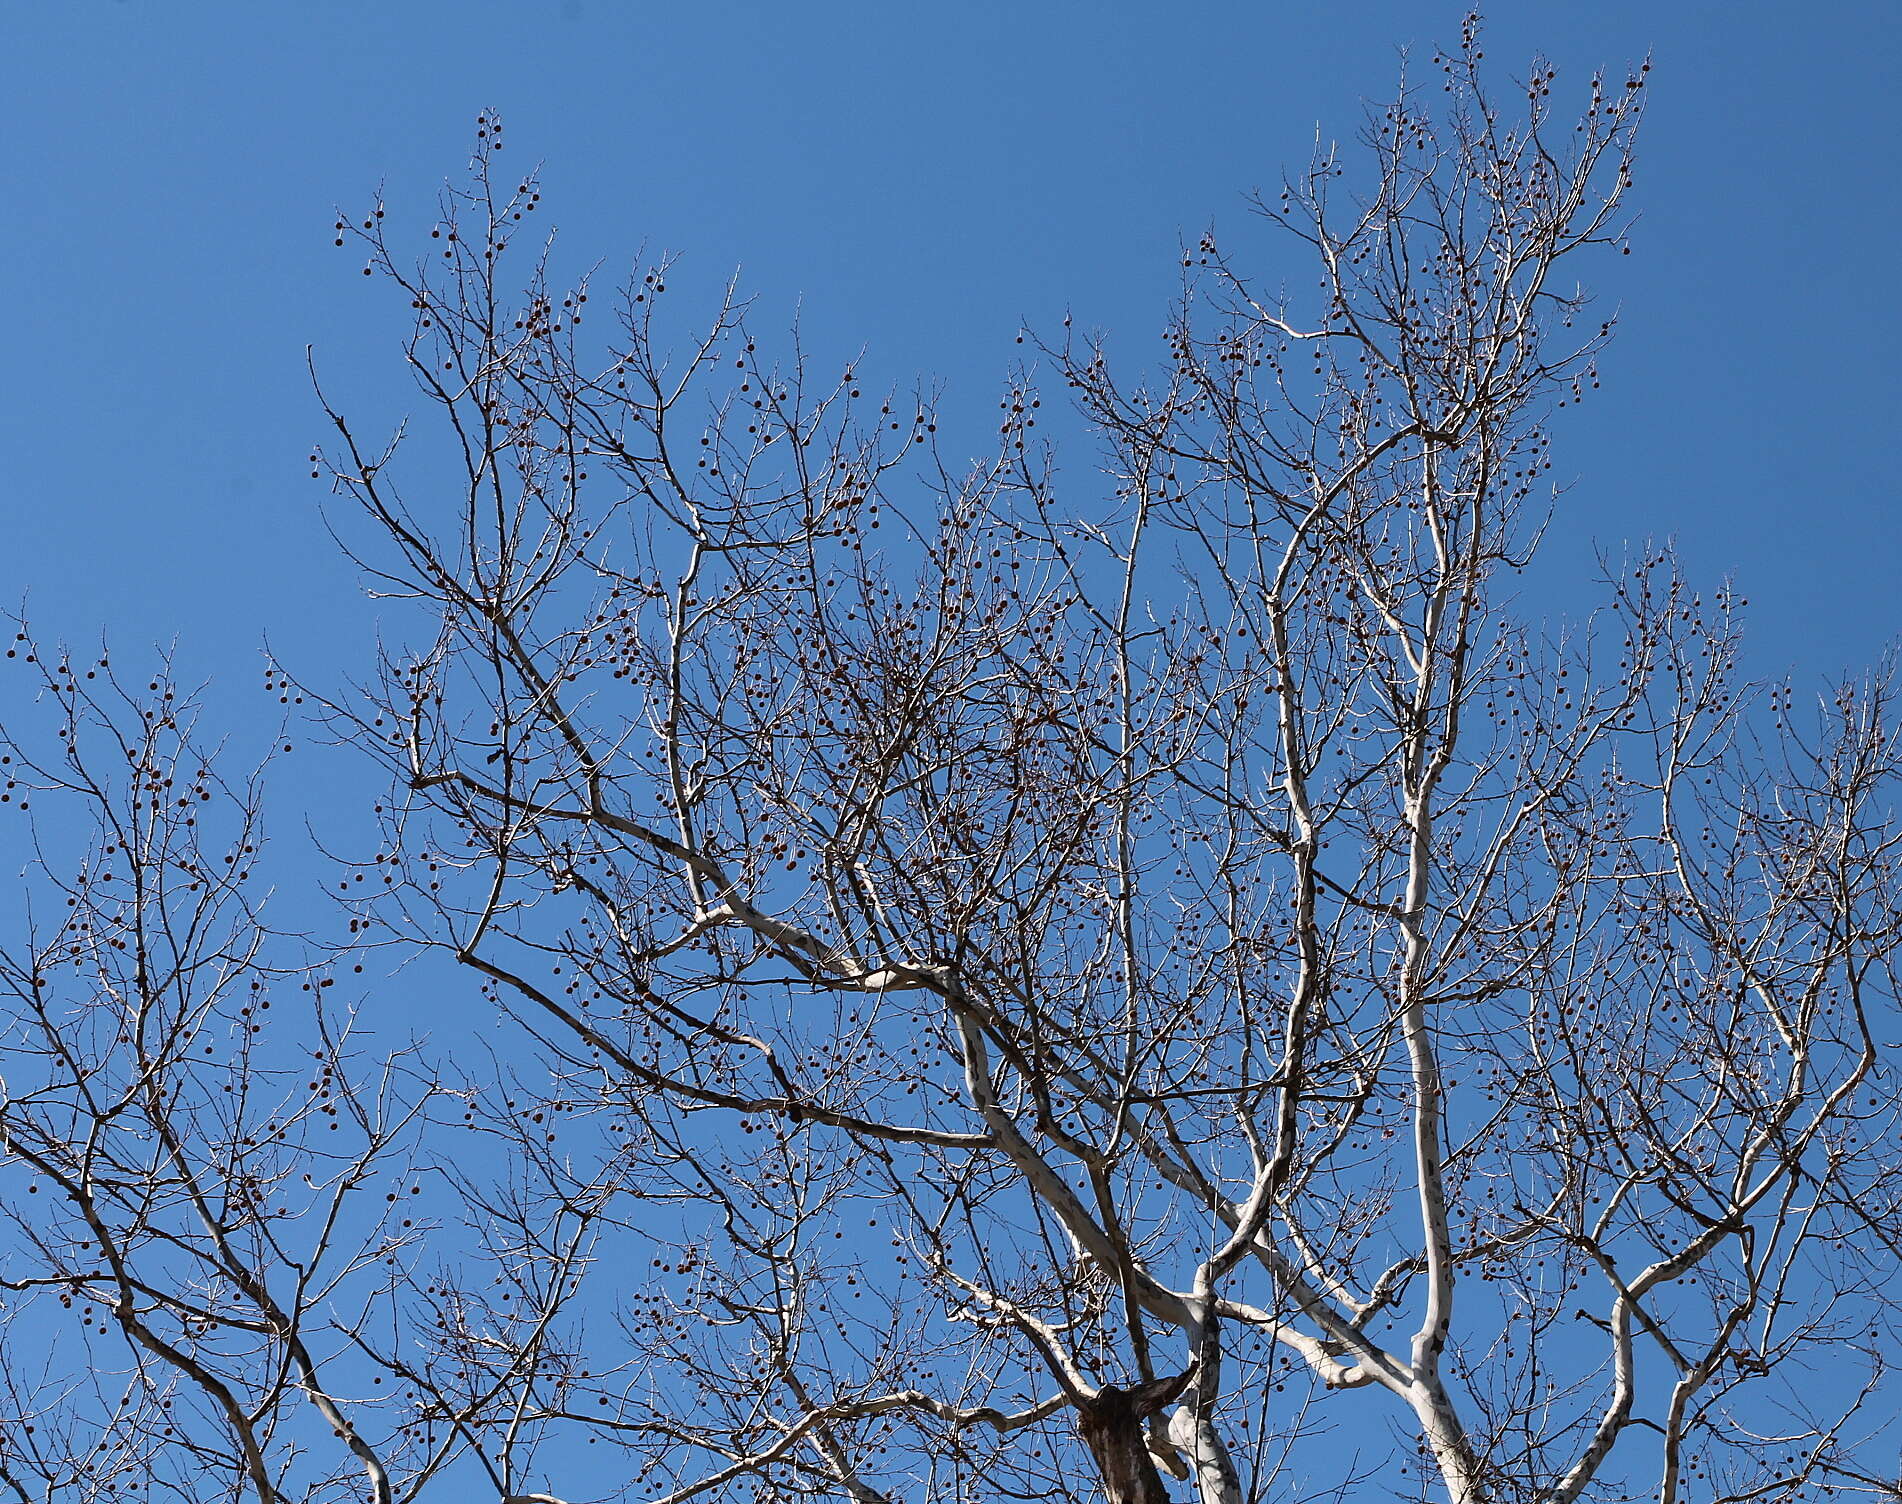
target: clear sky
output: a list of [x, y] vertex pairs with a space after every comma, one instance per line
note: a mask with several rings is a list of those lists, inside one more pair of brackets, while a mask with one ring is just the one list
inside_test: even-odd
[[[392, 420], [409, 404], [393, 360], [399, 311], [329, 244], [333, 205], [363, 206], [382, 182], [395, 218], [427, 223], [435, 184], [461, 167], [479, 108], [504, 111], [512, 155], [546, 162], [548, 203], [569, 257], [612, 274], [642, 243], [682, 251], [697, 282], [742, 265], [765, 327], [784, 326], [797, 302], [821, 346], [857, 348], [887, 377], [942, 379], [975, 416], [1012, 357], [1018, 320], [1051, 328], [1067, 308], [1148, 352], [1173, 283], [1177, 237], [1242, 223], [1244, 192], [1304, 159], [1317, 133], [1352, 135], [1361, 101], [1391, 88], [1402, 43], [1424, 52], [1458, 32], [1455, 5], [978, 0], [945, 7], [829, 0], [790, 5], [574, 0], [228, 3], [224, 0], [9, 0], [0, 24], [0, 139], [7, 177], [0, 257], [8, 318], [0, 407], [6, 514], [0, 600], [29, 599], [44, 630], [81, 637], [106, 624], [122, 648], [179, 637], [187, 666], [250, 682], [263, 633], [304, 668], [349, 661], [371, 623], [320, 525], [303, 458], [320, 427], [302, 364], [306, 342], [353, 411]], [[1625, 320], [1601, 401], [1558, 430], [1559, 471], [1578, 480], [1537, 587], [1568, 610], [1585, 604], [1592, 543], [1674, 532], [1700, 576], [1734, 571], [1751, 599], [1756, 668], [1810, 675], [1868, 662], [1897, 633], [1894, 381], [1898, 23], [1886, 5], [1516, 0], [1491, 14], [1488, 54], [1510, 70], [1543, 47], [1578, 89], [1592, 65], [1656, 57], [1635, 255], [1602, 268]]]

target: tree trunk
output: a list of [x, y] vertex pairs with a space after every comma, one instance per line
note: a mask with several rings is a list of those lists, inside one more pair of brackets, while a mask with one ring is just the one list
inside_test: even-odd
[[1093, 1398], [1077, 1402], [1078, 1431], [1095, 1460], [1103, 1480], [1107, 1504], [1170, 1504], [1170, 1499], [1148, 1444], [1147, 1421], [1182, 1394], [1194, 1369], [1170, 1378], [1153, 1380], [1131, 1388], [1106, 1384]]

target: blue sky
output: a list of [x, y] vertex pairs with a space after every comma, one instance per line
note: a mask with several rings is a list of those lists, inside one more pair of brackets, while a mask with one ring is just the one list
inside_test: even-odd
[[[363, 206], [381, 182], [397, 222], [428, 223], [435, 184], [460, 168], [479, 108], [504, 111], [512, 154], [546, 163], [548, 203], [571, 265], [623, 266], [641, 244], [684, 252], [691, 286], [742, 265], [765, 328], [784, 327], [796, 305], [820, 348], [856, 350], [889, 379], [936, 378], [976, 417], [1013, 355], [1018, 320], [1049, 329], [1067, 310], [1147, 351], [1174, 281], [1177, 237], [1243, 223], [1242, 193], [1304, 158], [1316, 135], [1351, 135], [1362, 100], [1392, 87], [1398, 49], [1455, 35], [1455, 5], [1020, 3], [607, 4], [604, 0], [232, 4], [213, 0], [20, 0], [0, 22], [6, 211], [0, 254], [9, 318], [0, 420], [8, 502], [0, 601], [27, 596], [44, 630], [83, 638], [104, 624], [124, 648], [178, 638], [189, 669], [250, 681], [262, 635], [313, 671], [352, 659], [373, 622], [321, 527], [303, 459], [320, 426], [302, 365], [307, 342], [352, 410], [394, 420], [410, 402], [393, 364], [399, 312], [329, 244], [333, 205]], [[1635, 255], [1603, 269], [1624, 321], [1602, 399], [1559, 429], [1559, 470], [1578, 481], [1536, 581], [1535, 610], [1587, 605], [1593, 544], [1674, 532], [1698, 576], [1734, 571], [1752, 602], [1753, 666], [1807, 676], [1868, 662], [1897, 632], [1890, 577], [1899, 558], [1888, 365], [1896, 346], [1894, 149], [1884, 102], [1895, 95], [1899, 29], [1883, 7], [1841, 0], [1805, 5], [1530, 1], [1495, 8], [1488, 54], [1509, 70], [1543, 47], [1579, 88], [1591, 66], [1656, 56]]]

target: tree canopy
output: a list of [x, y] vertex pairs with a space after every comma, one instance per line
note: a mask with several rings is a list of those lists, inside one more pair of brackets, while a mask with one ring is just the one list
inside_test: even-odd
[[[339, 916], [329, 936], [275, 930], [261, 826], [270, 774], [234, 770], [172, 678], [17, 637], [39, 711], [6, 724], [7, 802], [25, 809], [26, 902], [0, 953], [7, 1300], [0, 1483], [20, 1499], [878, 1501], [1433, 1499], [1479, 1504], [1897, 1497], [1885, 1380], [1896, 1342], [1902, 1176], [1893, 1082], [1898, 747], [1885, 670], [1806, 696], [1743, 674], [1739, 600], [1648, 544], [1604, 561], [1604, 609], [1571, 625], [1528, 611], [1515, 587], [1555, 507], [1554, 430], [1595, 390], [1616, 319], [1586, 289], [1625, 250], [1647, 64], [1555, 105], [1556, 69], [1492, 79], [1470, 19], [1459, 44], [1254, 206], [1285, 260], [1192, 242], [1155, 363], [1072, 326], [1027, 331], [985, 440], [940, 431], [937, 405], [768, 337], [737, 287], [700, 320], [674, 312], [664, 257], [609, 290], [559, 276], [536, 177], [506, 168], [493, 112], [426, 237], [398, 236], [379, 202], [335, 227], [397, 301], [420, 412], [366, 416], [326, 377], [313, 473], [346, 501], [336, 526], [382, 615], [384, 651], [348, 683], [272, 661], [268, 681], [336, 756], [387, 780], [357, 829], [320, 833]], [[404, 1037], [389, 1002], [414, 985], [455, 988], [473, 1023], [454, 1043]]]

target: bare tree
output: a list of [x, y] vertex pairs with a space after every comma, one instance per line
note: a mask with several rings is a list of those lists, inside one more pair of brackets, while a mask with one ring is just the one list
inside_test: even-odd
[[[332, 1488], [530, 1500], [1263, 1500], [1392, 1496], [1474, 1503], [1891, 1497], [1892, 1419], [1878, 1396], [1896, 1343], [1902, 1167], [1884, 1033], [1894, 1018], [1897, 746], [1884, 674], [1845, 683], [1800, 715], [1794, 691], [1739, 678], [1737, 599], [1693, 587], [1649, 547], [1608, 568], [1605, 612], [1573, 630], [1527, 618], [1511, 598], [1555, 497], [1549, 417], [1593, 391], [1612, 320], [1592, 314], [1577, 268], [1620, 251], [1646, 70], [1590, 82], [1576, 118], [1553, 120], [1554, 70], [1537, 62], [1509, 105], [1488, 92], [1472, 19], [1459, 46], [1367, 122], [1357, 158], [1329, 150], [1255, 206], [1321, 280], [1312, 308], [1264, 283], [1210, 236], [1188, 252], [1162, 363], [1126, 376], [1105, 342], [1062, 328], [1008, 384], [987, 458], [953, 460], [930, 401], [867, 394], [860, 359], [829, 380], [796, 342], [775, 358], [732, 289], [698, 335], [673, 323], [667, 260], [640, 265], [605, 310], [551, 271], [534, 177], [504, 177], [495, 117], [415, 265], [373, 211], [336, 229], [411, 306], [407, 364], [439, 423], [378, 441], [339, 411], [313, 466], [363, 510], [359, 557], [379, 594], [414, 611], [363, 685], [322, 695], [326, 724], [392, 774], [379, 836], [339, 885], [358, 944], [448, 957], [512, 1023], [489, 1057], [437, 1058], [408, 1096], [466, 1232], [408, 1247], [364, 1191], [376, 1300], [349, 1310], [240, 1198], [202, 1233], [166, 1231], [191, 1201], [310, 1167], [241, 1114], [194, 1159], [148, 1145], [112, 1172], [127, 1204], [98, 1246], [157, 1249], [149, 1290], [51, 1243], [15, 1285], [93, 1295], [95, 1309], [167, 1334], [139, 1365], [211, 1408], [188, 1446], [101, 1421], [81, 1437], [57, 1394], [61, 1457], [101, 1448], [128, 1477], [205, 1457], [264, 1503]], [[88, 1097], [105, 1041], [61, 1045], [5, 1102], [8, 1151], [84, 1201], [74, 1155], [127, 1113], [163, 1141], [206, 1025], [181, 1000], [173, 1050]], [[319, 1059], [355, 1141], [323, 1184], [353, 1191], [403, 1136], [318, 990]], [[317, 1407], [340, 1467], [308, 1486], [238, 1462], [296, 1438], [289, 1401]], [[1058, 471], [1037, 373], [1088, 427], [1096, 471]], [[39, 950], [13, 986], [30, 1040], [80, 1027], [38, 1005]], [[151, 988], [151, 969], [74, 1007], [95, 1031]], [[74, 1489], [0, 1452], [22, 1498]]]
[[1029, 371], [1009, 384], [992, 457], [954, 466], [926, 402], [863, 398], [856, 365], [834, 383], [761, 353], [737, 299], [681, 347], [661, 331], [668, 264], [640, 270], [594, 341], [587, 284], [561, 292], [540, 260], [519, 303], [498, 279], [540, 196], [533, 179], [499, 180], [499, 125], [485, 116], [472, 185], [445, 200], [436, 255], [412, 269], [371, 216], [354, 235], [416, 311], [408, 361], [453, 434], [459, 506], [408, 500], [394, 446], [369, 449], [338, 413], [329, 473], [377, 524], [376, 577], [434, 614], [436, 634], [333, 713], [397, 778], [386, 849], [400, 876], [378, 914], [475, 971], [548, 1049], [560, 1106], [617, 1118], [626, 1145], [585, 1176], [588, 1200], [663, 1248], [652, 1284], [612, 1291], [625, 1334], [598, 1408], [566, 1417], [629, 1450], [639, 1496], [1091, 1497], [1150, 1503], [1187, 1478], [1204, 1504], [1352, 1485], [1302, 1440], [1339, 1411], [1395, 1421], [1422, 1498], [1793, 1498], [1820, 1487], [1878, 1487], [1864, 1416], [1893, 1342], [1898, 1167], [1872, 1014], [1892, 998], [1895, 743], [1881, 677], [1843, 686], [1799, 729], [1791, 694], [1737, 683], [1735, 601], [1693, 591], [1655, 551], [1614, 570], [1606, 616], [1566, 636], [1514, 616], [1506, 586], [1538, 540], [1552, 464], [1547, 413], [1588, 397], [1612, 322], [1593, 317], [1571, 263], [1620, 249], [1644, 75], [1591, 81], [1581, 117], [1552, 127], [1553, 70], [1536, 63], [1511, 113], [1486, 92], [1473, 22], [1434, 91], [1407, 90], [1366, 128], [1370, 189], [1349, 195], [1333, 151], [1256, 207], [1309, 252], [1323, 296], [1304, 313], [1206, 240], [1191, 254], [1162, 369], [1125, 381], [1100, 342], [1066, 336], [1039, 349], [1101, 439], [1107, 495], [1056, 473]]
[[257, 1501], [352, 1499], [392, 1500], [397, 1483], [429, 1473], [428, 1450], [400, 1442], [413, 1409], [352, 1357], [388, 1302], [416, 1236], [409, 1183], [418, 1113], [430, 1096], [399, 1056], [369, 1056], [354, 1037], [348, 1008], [331, 1005], [336, 954], [272, 932], [263, 923], [259, 779], [230, 783], [194, 732], [199, 708], [165, 668], [134, 683], [105, 656], [47, 652], [21, 627], [7, 653], [41, 702], [0, 732], [9, 851], [23, 854], [23, 907], [0, 950], [0, 1165], [8, 1179], [0, 1210], [14, 1230], [1, 1265], [0, 1491], [21, 1501], [168, 1497]]

